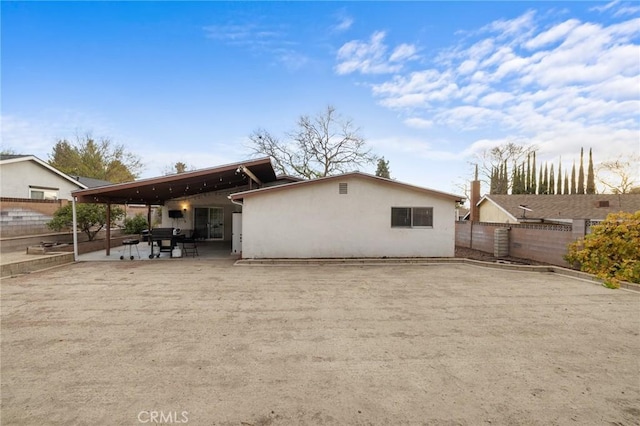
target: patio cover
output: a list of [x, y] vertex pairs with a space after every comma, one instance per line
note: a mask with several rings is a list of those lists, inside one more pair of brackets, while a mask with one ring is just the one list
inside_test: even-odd
[[235, 188], [255, 182], [256, 188], [265, 183], [275, 181], [276, 177], [269, 157], [262, 158], [210, 168], [129, 182], [73, 191], [72, 196], [81, 203], [164, 205], [167, 200], [204, 193]]
[[[73, 202], [73, 229], [77, 229], [76, 216], [76, 202], [82, 203], [119, 204], [144, 204], [149, 206], [148, 219], [150, 223], [151, 205], [164, 205], [167, 200], [205, 193], [231, 189], [246, 185], [251, 189], [255, 182], [256, 188], [266, 183], [276, 181], [276, 176], [269, 157], [265, 157], [216, 167], [123, 183], [91, 188], [72, 192]], [[110, 227], [106, 227], [106, 254], [110, 255], [111, 242], [110, 237]], [[78, 259], [77, 233], [74, 231], [74, 258]], [[107, 209], [107, 221], [109, 221], [109, 209]]]

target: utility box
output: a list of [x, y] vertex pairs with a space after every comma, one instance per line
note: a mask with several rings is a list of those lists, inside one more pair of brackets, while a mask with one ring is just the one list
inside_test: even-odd
[[240, 254], [242, 251], [242, 213], [238, 212], [232, 212], [232, 254]]
[[494, 230], [494, 256], [499, 258], [509, 256], [509, 228], [499, 227]]

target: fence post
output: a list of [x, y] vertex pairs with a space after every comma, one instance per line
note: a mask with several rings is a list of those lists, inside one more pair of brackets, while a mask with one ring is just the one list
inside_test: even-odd
[[581, 239], [586, 235], [587, 227], [586, 225], [587, 221], [586, 219], [574, 219], [572, 223], [572, 239], [575, 241]]

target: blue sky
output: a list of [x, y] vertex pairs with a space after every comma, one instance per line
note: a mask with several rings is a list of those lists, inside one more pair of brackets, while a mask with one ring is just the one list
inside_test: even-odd
[[483, 150], [508, 141], [538, 146], [540, 161], [562, 161], [566, 171], [579, 156], [580, 146], [593, 149], [595, 162], [640, 154], [640, 7], [637, 2], [291, 2], [2, 2], [2, 80], [2, 147], [47, 160], [56, 141], [89, 131], [96, 137], [108, 137], [144, 159], [143, 177], [158, 176], [178, 160], [199, 169], [249, 158], [248, 134], [261, 127], [283, 138], [301, 114], [315, 115], [330, 104], [357, 124], [375, 153], [389, 160], [392, 177], [408, 183], [456, 193], [471, 174], [469, 163]]

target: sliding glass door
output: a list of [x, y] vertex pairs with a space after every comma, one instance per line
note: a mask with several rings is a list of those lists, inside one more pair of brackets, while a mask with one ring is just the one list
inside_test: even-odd
[[195, 218], [194, 221], [194, 228], [198, 238], [210, 240], [224, 240], [224, 211], [222, 207], [211, 207], [209, 208], [195, 208], [194, 213]]

